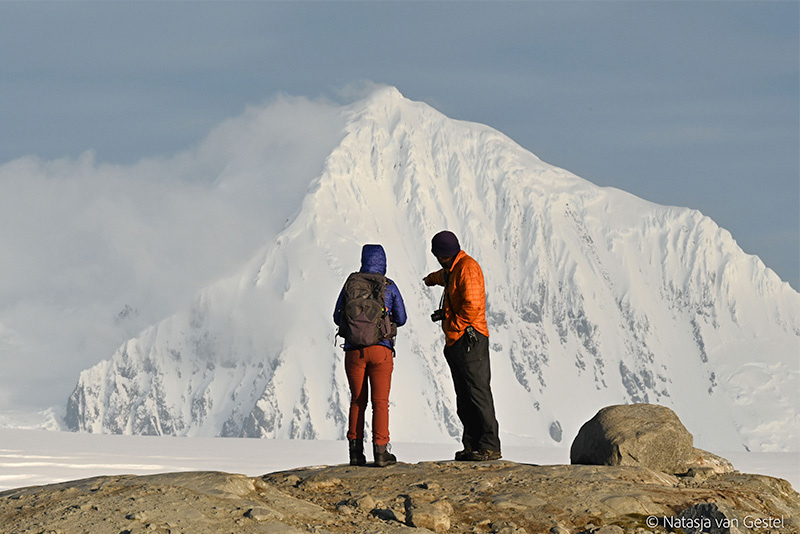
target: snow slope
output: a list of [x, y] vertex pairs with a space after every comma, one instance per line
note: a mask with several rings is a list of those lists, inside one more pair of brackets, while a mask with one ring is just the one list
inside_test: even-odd
[[192, 305], [127, 341], [110, 358], [83, 372], [67, 406], [67, 422], [71, 429], [99, 433], [323, 439], [340, 439], [344, 436], [348, 395], [340, 349], [334, 345], [333, 304], [347, 274], [357, 268], [362, 243], [383, 243], [388, 255], [388, 272], [404, 295], [410, 319], [399, 335], [391, 401], [391, 430], [394, 441], [449, 442], [460, 433], [448, 370], [441, 354], [444, 339], [428, 315], [438, 304], [440, 289], [424, 287], [420, 279], [438, 266], [429, 252], [430, 237], [441, 228], [455, 231], [466, 251], [480, 262], [485, 271], [495, 399], [504, 444], [569, 445], [580, 426], [606, 404], [655, 402], [674, 408], [700, 447], [716, 450], [798, 451], [800, 436], [800, 396], [800, 295], [755, 257], [743, 253], [729, 233], [695, 210], [655, 205], [616, 189], [600, 188], [564, 170], [547, 164], [488, 126], [449, 119], [426, 104], [406, 100], [395, 88], [381, 88], [363, 101], [339, 110], [346, 124], [339, 144], [328, 156], [318, 177], [308, 176], [309, 187], [296, 215], [235, 274], [201, 291]]

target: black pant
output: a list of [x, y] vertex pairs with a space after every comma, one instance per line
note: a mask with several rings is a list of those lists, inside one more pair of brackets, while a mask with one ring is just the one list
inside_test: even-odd
[[474, 339], [466, 333], [452, 345], [445, 347], [444, 354], [452, 373], [456, 394], [457, 414], [463, 425], [462, 443], [466, 449], [476, 450], [487, 449], [500, 452], [500, 443], [498, 429], [490, 383], [491, 379], [488, 338], [474, 330]]

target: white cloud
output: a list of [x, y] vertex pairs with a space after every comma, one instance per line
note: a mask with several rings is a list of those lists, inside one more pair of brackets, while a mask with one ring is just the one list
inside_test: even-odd
[[184, 306], [197, 290], [237, 267], [261, 246], [268, 242], [296, 212], [310, 182], [319, 174], [325, 158], [340, 140], [343, 121], [340, 108], [327, 102], [282, 96], [218, 125], [198, 147], [170, 158], [143, 160], [129, 166], [103, 165], [89, 151], [76, 159], [42, 160], [28, 156], [0, 166], [0, 355], [5, 372], [0, 373], [0, 411], [25, 405], [36, 409], [65, 401], [81, 370], [106, 357], [127, 338]]

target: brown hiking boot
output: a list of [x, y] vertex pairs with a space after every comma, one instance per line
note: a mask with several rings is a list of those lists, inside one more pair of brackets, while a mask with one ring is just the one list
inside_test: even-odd
[[395, 455], [391, 454], [389, 444], [383, 445], [373, 445], [374, 460], [374, 465], [381, 467], [396, 464], [397, 460]]

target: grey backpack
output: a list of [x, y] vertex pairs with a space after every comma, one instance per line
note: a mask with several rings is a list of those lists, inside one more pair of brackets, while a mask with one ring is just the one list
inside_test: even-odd
[[390, 282], [383, 274], [355, 272], [349, 275], [344, 285], [344, 297], [341, 322], [338, 333], [349, 345], [363, 347], [377, 344], [382, 341], [391, 339], [394, 335], [393, 326], [385, 306], [385, 289]]

